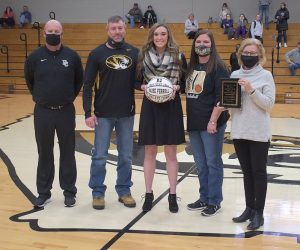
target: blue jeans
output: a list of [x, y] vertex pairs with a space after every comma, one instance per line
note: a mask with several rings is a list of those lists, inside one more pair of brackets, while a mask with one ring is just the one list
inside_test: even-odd
[[296, 63], [292, 63], [287, 66], [289, 67], [291, 76], [295, 76], [295, 70], [299, 68], [300, 68], [300, 64]]
[[210, 205], [220, 205], [223, 199], [222, 191], [223, 177], [223, 169], [222, 152], [225, 129], [226, 129], [226, 123], [217, 129], [217, 133], [213, 134], [209, 134], [206, 130], [200, 131], [190, 131], [189, 133], [190, 141], [195, 162], [197, 167], [198, 175], [200, 186], [199, 193], [200, 191], [200, 199], [201, 201]]
[[260, 11], [261, 22], [263, 23], [263, 22], [265, 18], [265, 24], [267, 29], [269, 25], [269, 5], [262, 5], [259, 7]]
[[116, 138], [118, 155], [117, 170], [117, 178], [115, 188], [117, 193], [120, 197], [130, 193], [130, 188], [133, 184], [131, 180], [132, 172], [132, 159], [133, 137], [133, 133], [134, 116], [118, 118], [97, 118], [98, 124], [95, 128], [95, 134], [94, 147], [92, 153], [92, 161], [91, 165], [89, 187], [93, 190], [92, 193], [93, 197], [105, 197], [106, 186], [104, 182], [106, 174], [106, 163], [108, 156], [108, 151], [110, 144], [111, 135], [114, 128], [116, 132]]
[[20, 24], [23, 25], [30, 22], [29, 21], [25, 16], [26, 15], [21, 15], [20, 18]]
[[127, 14], [126, 17], [127, 19], [130, 23], [131, 28], [134, 28], [135, 26], [134, 16], [132, 16], [129, 14]]

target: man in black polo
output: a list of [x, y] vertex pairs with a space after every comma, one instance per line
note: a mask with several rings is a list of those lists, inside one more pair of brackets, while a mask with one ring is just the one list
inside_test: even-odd
[[50, 20], [45, 24], [44, 33], [46, 45], [32, 52], [25, 62], [24, 72], [27, 85], [36, 104], [34, 110], [34, 123], [37, 146], [39, 156], [38, 160], [37, 175], [37, 191], [39, 195], [34, 204], [35, 207], [43, 207], [50, 199], [55, 170], [53, 150], [54, 144], [54, 136], [56, 131], [60, 150], [60, 159], [59, 178], [60, 186], [64, 191], [63, 193], [65, 197], [64, 203], [66, 207], [70, 207], [74, 206], [76, 202], [75, 197], [77, 190], [75, 185], [77, 174], [75, 156], [75, 109], [73, 102], [81, 89], [83, 82], [83, 69], [80, 57], [77, 53], [69, 48], [62, 45], [63, 28], [60, 22], [56, 20]]

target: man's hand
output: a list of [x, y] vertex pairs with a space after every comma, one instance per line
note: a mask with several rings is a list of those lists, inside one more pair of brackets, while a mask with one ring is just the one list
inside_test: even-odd
[[98, 123], [96, 116], [92, 116], [90, 117], [85, 119], [85, 123], [88, 127], [92, 128], [96, 128], [94, 127], [99, 124]]

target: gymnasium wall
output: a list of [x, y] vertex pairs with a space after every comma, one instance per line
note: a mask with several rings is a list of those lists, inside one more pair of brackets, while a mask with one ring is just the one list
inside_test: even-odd
[[[0, 0], [0, 7], [1, 13], [8, 5], [13, 8], [18, 18], [23, 5], [28, 5], [33, 15], [33, 21], [38, 21], [42, 23], [46, 22], [49, 18], [49, 12], [53, 10], [56, 14], [56, 18], [64, 23], [101, 23], [106, 22], [108, 17], [114, 15], [119, 15], [124, 16], [132, 6], [134, 2], [138, 3], [144, 13], [150, 3], [158, 15], [159, 21], [163, 21], [175, 23], [179, 23], [185, 21], [189, 13], [194, 12], [199, 22], [206, 22], [210, 16], [217, 19], [221, 6], [224, 1], [220, 0], [151, 0], [147, 1], [137, 0], [50, 0], [25, 0], [21, 1], [17, 0]], [[253, 19], [258, 11], [257, 0], [228, 0], [227, 3], [232, 11], [234, 20], [236, 21], [240, 13], [244, 13], [249, 20]], [[289, 22], [300, 22], [300, 16], [298, 13], [300, 9], [300, 0], [290, 0], [286, 1], [291, 17]], [[270, 16], [273, 20], [275, 12], [279, 7], [281, 0], [273, 0], [270, 9]]]

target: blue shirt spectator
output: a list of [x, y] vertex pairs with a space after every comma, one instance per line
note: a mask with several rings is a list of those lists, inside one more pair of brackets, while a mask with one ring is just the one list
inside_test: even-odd
[[23, 7], [23, 11], [20, 14], [20, 24], [22, 28], [23, 26], [24, 28], [25, 24], [30, 24], [32, 21], [32, 16], [28, 9], [28, 6], [24, 5]]

